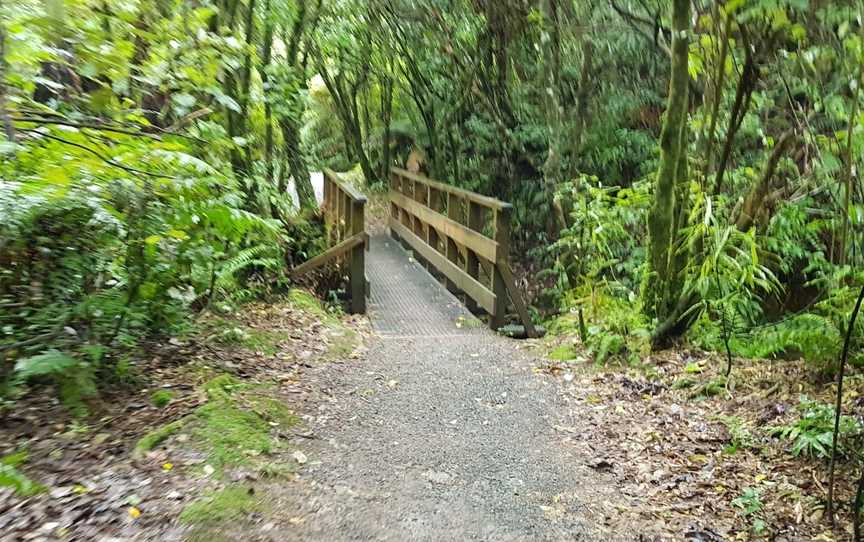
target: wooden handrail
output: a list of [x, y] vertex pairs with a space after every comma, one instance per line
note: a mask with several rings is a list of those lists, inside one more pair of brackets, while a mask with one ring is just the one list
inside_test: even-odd
[[536, 335], [525, 304], [517, 288], [508, 264], [512, 207], [509, 203], [441, 183], [399, 168], [391, 168], [389, 227], [392, 235], [411, 248], [419, 260], [445, 277], [448, 289], [456, 293], [464, 293], [469, 309], [483, 308], [489, 315], [490, 328], [499, 329], [505, 322], [508, 296], [512, 301], [529, 337]]
[[363, 245], [366, 241], [366, 234], [360, 233], [348, 238], [324, 252], [310, 259], [293, 269], [289, 275], [293, 278], [297, 278], [343, 255], [358, 245]]
[[368, 236], [365, 231], [365, 206], [368, 198], [330, 169], [324, 169], [324, 195], [322, 207], [328, 238], [331, 248], [297, 267], [291, 273], [292, 277], [298, 277], [335, 259], [341, 267], [347, 267], [349, 279], [350, 308], [352, 313], [366, 313], [366, 296], [369, 290], [365, 272], [365, 251], [368, 246]]
[[415, 201], [400, 193], [392, 193], [390, 197], [393, 202], [419, 220], [427, 224], [434, 223], [436, 228], [440, 230], [444, 235], [454, 238], [459, 244], [464, 245], [491, 262], [498, 260], [498, 243], [482, 234], [440, 214], [421, 203]]
[[359, 202], [367, 202], [367, 197], [356, 189], [355, 187], [340, 178], [339, 174], [328, 168], [324, 168], [323, 173], [325, 177], [335, 184], [354, 201]]
[[472, 192], [439, 182], [408, 171], [397, 167], [393, 167], [392, 172], [399, 176], [424, 184], [442, 192], [446, 192], [465, 199], [479, 204], [485, 207], [496, 210], [513, 208], [511, 204], [497, 199]]

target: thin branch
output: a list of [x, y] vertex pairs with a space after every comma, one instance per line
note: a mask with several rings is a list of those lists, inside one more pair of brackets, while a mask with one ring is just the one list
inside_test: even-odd
[[38, 134], [39, 136], [81, 149], [95, 156], [107, 164], [130, 173], [149, 176], [151, 177], [175, 180], [179, 180], [179, 177], [166, 175], [137, 169], [119, 163], [91, 148], [84, 145], [33, 129], [23, 129], [22, 131]]
[[66, 126], [84, 129], [90, 129], [121, 134], [140, 137], [147, 137], [161, 141], [161, 137], [157, 134], [154, 134], [122, 128], [117, 128], [96, 123], [76, 122], [58, 118], [59, 119], [27, 117], [11, 117], [11, 121], [45, 125], [55, 125]]
[[834, 501], [835, 469], [838, 441], [839, 428], [842, 405], [842, 398], [843, 382], [853, 330], [864, 298], [864, 286], [860, 291], [853, 310], [847, 327], [838, 375], [838, 380], [835, 407], [835, 413], [829, 470], [829, 482], [827, 503], [826, 510], [828, 514], [830, 523], [834, 526]]
[[[28, 116], [12, 117], [12, 121], [49, 125], [59, 125], [110, 132], [140, 137], [146, 137], [162, 141], [160, 134], [168, 136], [178, 137], [205, 144], [210, 143], [203, 139], [156, 126], [143, 126], [138, 129], [124, 126], [135, 126], [133, 125], [109, 125], [104, 123], [102, 119], [94, 117], [81, 121], [75, 121], [62, 117], [58, 114], [33, 110], [21, 110]], [[206, 108], [195, 113], [208, 114], [212, 111]], [[37, 117], [29, 115], [39, 115]]]

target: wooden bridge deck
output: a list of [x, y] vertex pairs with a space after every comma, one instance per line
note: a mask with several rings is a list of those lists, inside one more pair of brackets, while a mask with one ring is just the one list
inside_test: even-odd
[[367, 258], [367, 274], [371, 283], [371, 294], [368, 312], [374, 328], [380, 336], [393, 338], [402, 337], [443, 337], [461, 335], [490, 333], [485, 325], [474, 317], [462, 303], [393, 239], [384, 235], [371, 237], [371, 246]]

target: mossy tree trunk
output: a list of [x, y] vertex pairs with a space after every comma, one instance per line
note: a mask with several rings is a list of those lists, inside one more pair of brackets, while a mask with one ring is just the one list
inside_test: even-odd
[[[672, 19], [673, 27], [672, 62], [668, 101], [665, 119], [660, 138], [660, 164], [655, 186], [653, 203], [649, 213], [648, 225], [649, 237], [648, 266], [642, 293], [646, 315], [657, 320], [665, 329], [661, 335], [668, 334], [670, 326], [663, 326], [668, 320], [677, 318], [680, 306], [683, 261], [676, 252], [678, 232], [687, 215], [686, 211], [689, 198], [687, 164], [687, 148], [689, 139], [687, 120], [689, 83], [688, 58], [691, 7], [690, 0], [674, 0]], [[655, 340], [666, 338], [655, 333]]]

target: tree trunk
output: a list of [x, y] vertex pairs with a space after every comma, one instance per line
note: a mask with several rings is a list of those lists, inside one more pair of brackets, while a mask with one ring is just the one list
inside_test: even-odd
[[730, 33], [732, 19], [731, 15], [727, 14], [724, 21], [721, 49], [714, 84], [714, 93], [711, 108], [709, 125], [707, 135], [705, 138], [704, 159], [705, 161], [703, 177], [703, 190], [705, 189], [706, 181], [708, 176], [713, 169], [714, 165], [714, 145], [716, 137], [716, 129], [723, 92], [723, 87], [725, 86], [726, 60], [728, 57]]
[[690, 0], [674, 0], [672, 18], [673, 28], [672, 61], [668, 101], [666, 115], [660, 138], [660, 164], [655, 184], [654, 197], [648, 220], [649, 242], [647, 262], [648, 266], [643, 287], [644, 309], [647, 315], [661, 322], [675, 316], [681, 292], [672, 263], [677, 235], [675, 228], [680, 209], [684, 202], [676, 201], [676, 195], [680, 196], [682, 191], [675, 188], [687, 179], [679, 178], [686, 173], [687, 145], [688, 139], [687, 121], [689, 81], [688, 64], [688, 54], [690, 27]]
[[[859, 121], [858, 114], [860, 103], [860, 88], [864, 80], [864, 62], [859, 62], [855, 88], [852, 99], [852, 111], [849, 120], [844, 161], [845, 161], [843, 207], [841, 214], [842, 224], [840, 243], [840, 252], [838, 262], [841, 266], [847, 263], [847, 253], [849, 246], [848, 239], [850, 220], [850, 208], [853, 188], [854, 164], [856, 157], [853, 152], [854, 130]], [[864, 39], [864, 27], [859, 31], [860, 39]]]
[[394, 81], [391, 73], [387, 73], [382, 79], [381, 100], [381, 108], [383, 129], [382, 135], [380, 178], [385, 183], [390, 176], [391, 158], [391, 123], [393, 99], [393, 89]]
[[[238, 105], [239, 112], [226, 107], [227, 132], [231, 139], [246, 135], [248, 97], [251, 81], [251, 53], [247, 50], [252, 45], [254, 30], [254, 15], [256, 0], [250, 0], [246, 11], [245, 28], [245, 41], [247, 49], [242, 69], [226, 75], [225, 82], [226, 94], [232, 98]], [[244, 150], [238, 149], [235, 143], [230, 152], [230, 159], [233, 173], [239, 178], [248, 177], [250, 173], [249, 169], [251, 165], [248, 147]], [[246, 204], [250, 207], [254, 206], [254, 193], [253, 189], [246, 187]], [[233, 12], [231, 17], [233, 21]]]
[[[17, 140], [14, 127], [6, 105], [6, 72], [5, 41], [5, 27], [1, 18], [0, 20], [0, 122], [2, 122], [3, 130], [7, 140], [13, 143]], [[4, 12], [2, 0], [0, 0], [0, 13]]]
[[777, 166], [785, 151], [794, 139], [794, 132], [790, 129], [780, 137], [769, 158], [762, 175], [745, 197], [741, 206], [734, 220], [737, 228], [742, 231], [748, 231], [757, 221], [771, 188], [773, 176]]
[[563, 113], [560, 98], [560, 38], [557, 0], [544, 0], [542, 4], [544, 20], [544, 29], [541, 41], [548, 41], [543, 50], [544, 80], [542, 84], [545, 88], [546, 122], [548, 129], [547, 157], [543, 165], [544, 185], [549, 206], [554, 212], [547, 216], [547, 232], [552, 239], [557, 238], [560, 231], [567, 228], [567, 219], [562, 206], [556, 196], [558, 183], [562, 180], [562, 165]]
[[745, 48], [745, 61], [740, 80], [736, 92], [734, 104], [730, 115], [726, 138], [715, 180], [713, 194], [717, 195], [722, 192], [724, 175], [729, 162], [735, 137], [750, 106], [752, 93], [758, 78], [758, 71], [754, 57], [749, 44], [746, 31], [742, 26], [742, 37]]
[[273, 96], [268, 87], [269, 79], [268, 69], [272, 59], [272, 46], [274, 33], [273, 14], [271, 10], [271, 0], [266, 0], [264, 12], [266, 17], [265, 30], [262, 47], [262, 65], [260, 70], [265, 96], [265, 139], [264, 146], [265, 180], [268, 185], [272, 185], [274, 176], [274, 137], [272, 103]]

